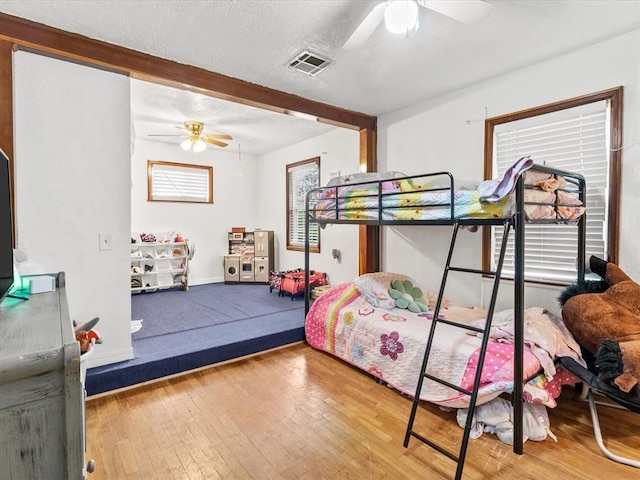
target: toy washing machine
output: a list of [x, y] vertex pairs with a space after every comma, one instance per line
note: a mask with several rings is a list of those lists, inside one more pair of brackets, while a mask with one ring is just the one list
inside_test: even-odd
[[240, 282], [240, 261], [241, 257], [238, 255], [230, 255], [224, 257], [224, 282]]

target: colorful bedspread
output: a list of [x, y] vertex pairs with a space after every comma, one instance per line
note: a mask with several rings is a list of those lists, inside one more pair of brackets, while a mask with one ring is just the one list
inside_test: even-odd
[[[341, 192], [336, 206], [336, 198], [330, 198], [319, 201], [316, 205], [316, 217], [320, 219], [330, 219], [335, 218], [351, 220], [358, 220], [377, 219], [386, 221], [395, 220], [441, 220], [451, 218], [451, 197], [450, 190], [443, 190], [388, 193], [378, 198], [377, 189], [372, 189], [369, 195], [363, 195], [361, 190], [351, 192], [347, 191]], [[475, 190], [457, 190], [454, 194], [454, 218], [504, 218], [510, 216], [514, 213], [514, 204], [513, 197], [508, 197], [496, 203], [483, 203], [479, 201], [479, 192]]]
[[[306, 339], [311, 346], [329, 353], [379, 378], [395, 389], [411, 396], [415, 395], [432, 318], [430, 313], [415, 314], [407, 310], [374, 308], [358, 291], [352, 283], [346, 283], [332, 288], [316, 300], [308, 313], [305, 324]], [[438, 323], [427, 369], [428, 373], [456, 385], [470, 389], [474, 380], [481, 339], [463, 329]], [[503, 334], [500, 339], [490, 342], [487, 350], [477, 404], [485, 403], [513, 388], [513, 346]], [[524, 394], [525, 400], [554, 407], [562, 384], [575, 382], [575, 378], [559, 368], [547, 377], [542, 373], [525, 385]], [[468, 396], [426, 378], [420, 395], [421, 399], [452, 408], [468, 407]], [[441, 309], [440, 317], [470, 323], [484, 317], [485, 311], [475, 308], [450, 307]], [[524, 378], [534, 377], [541, 368], [540, 359], [526, 345], [524, 359]], [[539, 338], [527, 344], [541, 348], [558, 342], [557, 331], [552, 332], [553, 338]], [[500, 325], [502, 334], [506, 329], [503, 321]], [[538, 335], [545, 329], [534, 329]], [[566, 347], [558, 346], [558, 351]]]
[[[510, 168], [501, 179], [485, 181], [478, 184], [454, 185], [452, 177], [445, 173], [428, 174], [409, 177], [399, 177], [396, 171], [393, 178], [378, 178], [381, 174], [371, 174], [376, 181], [363, 182], [367, 174], [359, 174], [356, 178], [346, 177], [313, 192], [310, 201], [312, 216], [319, 220], [382, 221], [424, 221], [479, 218], [508, 218], [516, 213], [514, 188], [516, 179], [521, 175], [525, 175], [524, 206], [526, 221], [551, 220], [571, 220], [579, 218], [585, 210], [579, 198], [575, 185], [570, 185], [563, 177], [532, 170], [533, 162], [529, 157], [523, 157]], [[348, 183], [355, 180], [359, 183]]]

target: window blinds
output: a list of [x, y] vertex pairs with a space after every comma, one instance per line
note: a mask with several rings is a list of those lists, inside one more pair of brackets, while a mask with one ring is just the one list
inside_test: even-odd
[[161, 201], [172, 201], [195, 202], [212, 203], [211, 195], [212, 167], [206, 167], [160, 163], [150, 163], [151, 176], [150, 191], [150, 200]]
[[[609, 111], [607, 101], [596, 103], [499, 125], [495, 130], [494, 145], [494, 171], [500, 177], [514, 161], [523, 156], [530, 155], [535, 163], [579, 173], [585, 177], [587, 189], [586, 256], [594, 255], [604, 258], [606, 253], [609, 158]], [[570, 225], [540, 225], [528, 224], [525, 229], [525, 279], [530, 280], [564, 284], [575, 281], [577, 272], [576, 258], [578, 228]], [[514, 276], [514, 240], [510, 237], [503, 267], [503, 276]], [[497, 264], [502, 233], [502, 229], [492, 228], [493, 262]]]
[[[289, 217], [289, 245], [295, 247], [304, 247], [305, 243], [305, 205], [306, 195], [308, 191], [318, 186], [318, 171], [316, 165], [306, 165], [290, 168], [288, 173], [289, 197], [288, 201], [289, 209], [288, 213]], [[319, 230], [317, 222], [309, 225], [309, 240], [311, 248], [319, 246]]]

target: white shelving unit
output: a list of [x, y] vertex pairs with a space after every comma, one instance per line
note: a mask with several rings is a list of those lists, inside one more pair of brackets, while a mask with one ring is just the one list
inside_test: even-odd
[[[162, 241], [165, 236], [159, 235], [155, 238], [161, 240], [156, 242], [143, 242], [138, 236], [132, 235], [131, 252], [131, 290], [133, 294], [145, 291], [151, 292], [155, 290], [179, 287], [186, 291], [188, 287], [188, 265], [189, 255], [187, 242]], [[136, 243], [132, 243], [135, 238]]]

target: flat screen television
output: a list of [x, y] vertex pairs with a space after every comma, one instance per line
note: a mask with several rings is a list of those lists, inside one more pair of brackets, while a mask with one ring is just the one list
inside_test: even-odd
[[14, 282], [14, 267], [13, 250], [12, 227], [11, 193], [10, 186], [9, 160], [5, 152], [0, 149], [0, 301], [9, 294]]

